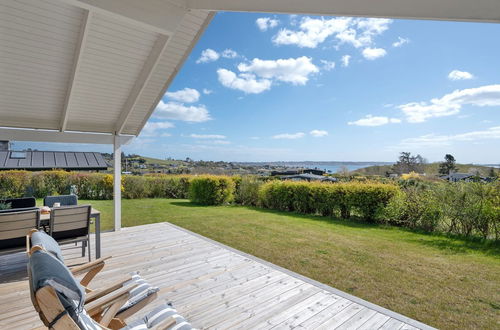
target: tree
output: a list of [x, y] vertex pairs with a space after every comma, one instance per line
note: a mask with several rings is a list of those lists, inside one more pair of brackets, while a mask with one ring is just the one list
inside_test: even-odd
[[410, 152], [401, 152], [397, 163], [393, 165], [392, 169], [394, 173], [401, 174], [413, 172], [419, 173], [423, 173], [424, 169], [424, 165], [427, 161], [420, 155], [413, 156]]
[[457, 171], [456, 162], [455, 157], [450, 154], [446, 154], [444, 158], [445, 160], [444, 162], [440, 163], [439, 168], [439, 174], [444, 175], [448, 175], [455, 172]]

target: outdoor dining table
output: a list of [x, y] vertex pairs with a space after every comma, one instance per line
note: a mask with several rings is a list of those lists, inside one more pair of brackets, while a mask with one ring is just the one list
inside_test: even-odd
[[[95, 227], [95, 243], [96, 259], [100, 258], [101, 254], [100, 229], [100, 211], [96, 209], [92, 208], [91, 211], [90, 218], [94, 219]], [[50, 213], [41, 213], [40, 216], [40, 226], [48, 226], [49, 224], [50, 217]]]

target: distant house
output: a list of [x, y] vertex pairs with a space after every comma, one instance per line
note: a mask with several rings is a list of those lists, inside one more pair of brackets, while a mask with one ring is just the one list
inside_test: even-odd
[[474, 182], [478, 177], [480, 181], [485, 182], [490, 182], [489, 178], [483, 177], [479, 177], [475, 175], [467, 173], [451, 173], [448, 175], [440, 176], [441, 179], [446, 180], [452, 182], [457, 182], [461, 181], [468, 182]]
[[305, 169], [301, 172], [305, 174], [310, 174], [321, 175], [325, 174], [325, 171], [324, 171], [316, 168], [314, 169]]
[[335, 182], [339, 181], [335, 178], [326, 176], [318, 175], [307, 173], [301, 173], [303, 174], [289, 175], [280, 177], [284, 180], [299, 181], [312, 181], [331, 182]]
[[282, 171], [271, 171], [271, 176], [283, 176], [292, 175], [296, 175], [302, 173], [298, 170], [286, 170]]
[[0, 170], [26, 170], [35, 171], [56, 169], [71, 170], [79, 170], [90, 171], [107, 170], [108, 165], [101, 153], [95, 152], [76, 152], [54, 151], [34, 151], [30, 150], [22, 151], [18, 151], [10, 150], [10, 144], [6, 141], [0, 141]]

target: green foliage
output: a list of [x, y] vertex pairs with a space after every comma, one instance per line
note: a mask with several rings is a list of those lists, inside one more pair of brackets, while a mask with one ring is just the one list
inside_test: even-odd
[[11, 209], [11, 203], [8, 203], [0, 202], [0, 210], [4, 210]]
[[367, 221], [375, 221], [392, 197], [398, 192], [398, 188], [393, 185], [374, 183], [363, 183], [357, 182], [330, 184], [332, 183], [325, 183], [284, 182], [269, 182], [262, 186], [259, 196], [260, 205], [264, 207], [274, 209], [286, 211], [293, 211], [306, 214], [320, 214], [326, 216], [336, 215], [345, 219], [349, 218], [353, 212], [362, 217]]
[[189, 185], [192, 177], [185, 175], [173, 175], [154, 174], [141, 177], [146, 179], [148, 183], [149, 189], [149, 197], [154, 198], [170, 198], [183, 199], [188, 198], [189, 190]]
[[456, 172], [456, 161], [454, 157], [450, 154], [446, 154], [445, 157], [445, 161], [439, 164], [439, 171], [438, 169], [439, 174], [444, 175], [448, 175], [451, 173]]
[[263, 181], [256, 177], [252, 176], [247, 176], [243, 177], [235, 177], [234, 179], [236, 188], [235, 195], [235, 202], [242, 205], [257, 206], [259, 201], [259, 190], [263, 183]]
[[27, 194], [30, 181], [30, 172], [24, 171], [16, 171], [4, 171], [0, 172], [0, 198], [17, 198], [25, 196]]
[[149, 196], [149, 187], [148, 183], [144, 177], [131, 175], [124, 175], [122, 179], [123, 187], [123, 192], [122, 197], [129, 199], [136, 199], [145, 198]]
[[475, 182], [443, 183], [430, 183], [407, 185], [403, 185], [401, 192], [392, 199], [384, 211], [384, 215], [389, 223], [411, 228], [421, 229], [430, 232], [441, 232], [468, 237], [477, 237], [499, 239], [500, 221], [500, 182], [487, 184]]
[[189, 197], [192, 202], [203, 205], [220, 205], [232, 202], [234, 198], [235, 183], [230, 177], [222, 176], [198, 176], [200, 177], [195, 177], [191, 180], [189, 190]]

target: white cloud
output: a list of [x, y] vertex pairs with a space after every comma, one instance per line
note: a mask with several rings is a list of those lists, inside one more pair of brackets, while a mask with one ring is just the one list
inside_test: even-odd
[[454, 81], [459, 80], [466, 80], [473, 79], [474, 77], [471, 73], [463, 71], [455, 70], [454, 70], [449, 73], [448, 78], [449, 79]]
[[351, 56], [349, 55], [343, 55], [341, 59], [342, 65], [344, 67], [348, 67], [350, 62]]
[[203, 94], [208, 95], [212, 94], [213, 92], [212, 90], [204, 88], [203, 91], [202, 89]]
[[446, 146], [453, 144], [454, 142], [473, 141], [483, 140], [500, 139], [500, 126], [492, 127], [486, 130], [469, 132], [453, 135], [445, 135], [429, 134], [425, 135], [415, 138], [410, 138], [402, 140], [400, 144], [401, 147], [412, 148], [437, 147]]
[[265, 79], [275, 79], [280, 81], [287, 82], [297, 85], [304, 85], [307, 83], [310, 74], [320, 72], [317, 66], [313, 64], [311, 58], [304, 56], [301, 57], [285, 59], [271, 60], [263, 60], [256, 58], [251, 61], [250, 64], [240, 63], [238, 66], [239, 71], [246, 73], [253, 74]]
[[335, 67], [335, 62], [333, 61], [324, 60], [320, 60], [320, 61], [323, 65], [322, 67], [325, 71], [329, 71], [334, 69]]
[[271, 17], [261, 17], [263, 18], [259, 18], [256, 20], [256, 24], [260, 31], [266, 31], [269, 29], [271, 29], [279, 25], [279, 20], [270, 18]]
[[174, 92], [166, 92], [165, 95], [171, 99], [175, 101], [190, 103], [196, 102], [199, 100], [200, 94], [196, 89], [188, 88], [184, 88], [184, 89]]
[[208, 111], [204, 105], [194, 106], [186, 106], [182, 104], [175, 102], [170, 102], [166, 103], [161, 100], [155, 110], [154, 117], [160, 118], [185, 121], [190, 122], [202, 122], [206, 121], [211, 120], [211, 118]]
[[313, 130], [309, 133], [314, 137], [323, 137], [328, 135], [328, 132], [324, 130]]
[[222, 135], [214, 134], [190, 134], [189, 137], [199, 139], [226, 139], [226, 136]]
[[213, 62], [218, 60], [220, 56], [221, 55], [214, 50], [209, 48], [204, 50], [203, 50], [200, 57], [196, 62], [197, 63], [206, 63]]
[[376, 116], [368, 115], [356, 121], [350, 122], [348, 122], [348, 125], [365, 126], [372, 126], [370, 127], [385, 125], [391, 123], [401, 123], [401, 120], [396, 118], [391, 118], [383, 116]]
[[238, 53], [235, 51], [231, 49], [225, 49], [221, 54], [222, 57], [232, 59], [238, 57]]
[[386, 50], [382, 48], [368, 48], [370, 47], [363, 49], [362, 54], [366, 59], [370, 60], [374, 60], [378, 58], [383, 57], [387, 54]]
[[255, 75], [245, 73], [237, 75], [233, 72], [225, 69], [217, 69], [218, 78], [219, 82], [224, 86], [233, 89], [240, 90], [248, 94], [257, 94], [269, 89], [270, 89], [271, 85], [271, 80], [267, 79], [256, 79]]
[[174, 124], [170, 122], [165, 121], [161, 122], [154, 122], [148, 121], [141, 132], [141, 136], [170, 136], [170, 134], [168, 133], [158, 133], [158, 131], [164, 129], [173, 128]]
[[292, 133], [294, 134], [286, 133], [275, 135], [271, 138], [276, 139], [297, 139], [301, 138], [305, 136], [305, 133], [301, 132], [297, 132], [299, 133]]
[[394, 47], [400, 47], [410, 42], [411, 41], [407, 38], [398, 37], [398, 41], [395, 42], [391, 45]]
[[451, 93], [447, 94], [440, 98], [435, 98], [428, 102], [413, 102], [397, 106], [405, 115], [408, 122], [415, 123], [425, 122], [428, 118], [448, 116], [458, 114], [464, 105], [483, 106], [500, 106], [500, 85], [488, 85], [480, 87], [460, 90], [456, 90]]
[[316, 48], [319, 44], [323, 43], [328, 37], [333, 36], [341, 43], [348, 43], [357, 48], [373, 44], [373, 38], [387, 30], [392, 21], [391, 19], [369, 18], [360, 18], [338, 17], [329, 19], [305, 17], [301, 19], [298, 30], [282, 29], [273, 37], [273, 43], [280, 45], [296, 45], [299, 47]]

